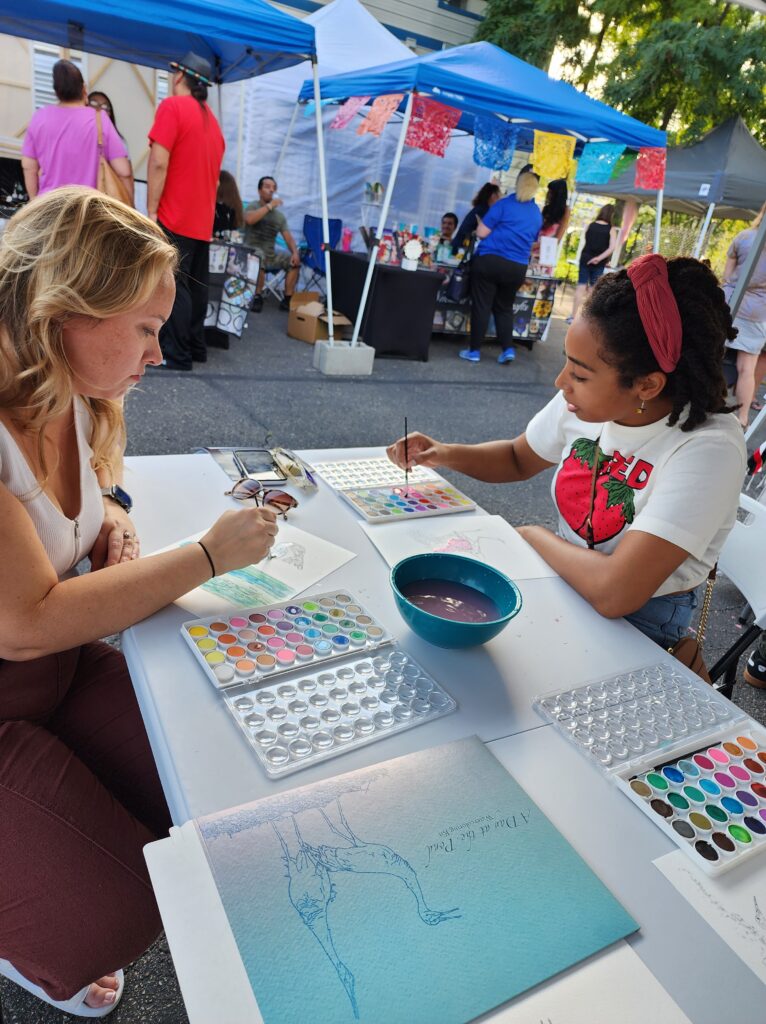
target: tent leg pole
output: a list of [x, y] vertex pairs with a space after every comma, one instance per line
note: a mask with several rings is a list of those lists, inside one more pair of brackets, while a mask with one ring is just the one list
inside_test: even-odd
[[[408, 98], [397, 145], [381, 210], [376, 235], [378, 239], [382, 238], [383, 232], [388, 215], [393, 190], [397, 175], [412, 111], [414, 93], [410, 91]], [[378, 247], [373, 245], [371, 252], [351, 342], [352, 346], [357, 345], [378, 251]]]
[[274, 178], [278, 181], [282, 166], [292, 135], [299, 107], [299, 104], [296, 102], [286, 135], [285, 135], [274, 172]]
[[223, 116], [222, 93], [222, 83], [218, 81], [216, 88], [217, 104], [217, 108], [219, 125], [223, 128]]
[[328, 318], [328, 338], [330, 345], [334, 345], [334, 327], [331, 266], [328, 202], [322, 111], [317, 59], [313, 57], [312, 62], [316, 126], [318, 149], [318, 158], [322, 219]]
[[711, 202], [708, 207], [693, 250], [692, 256], [696, 259], [700, 259], [702, 253], [703, 245], [712, 217], [713, 212], [716, 204]]
[[236, 168], [236, 177], [239, 189], [241, 188], [242, 160], [244, 125], [245, 93], [245, 80], [241, 80], [240, 85], [239, 110], [238, 122], [237, 145]]
[[659, 253], [661, 240], [660, 234], [661, 226], [663, 204], [664, 190], [660, 188], [657, 192], [656, 205], [656, 212], [654, 238], [653, 253]]

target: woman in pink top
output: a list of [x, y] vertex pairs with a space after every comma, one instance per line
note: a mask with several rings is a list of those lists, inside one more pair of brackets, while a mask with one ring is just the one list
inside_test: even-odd
[[[63, 185], [85, 185], [93, 188], [97, 187], [99, 160], [97, 124], [97, 113], [87, 105], [87, 92], [80, 70], [68, 60], [59, 60], [53, 67], [53, 87], [59, 101], [57, 105], [40, 108], [32, 117], [22, 147], [22, 165], [26, 188], [30, 198]], [[101, 112], [104, 156], [116, 173], [124, 179], [132, 202], [133, 196], [133, 177], [125, 145], [106, 114]]]

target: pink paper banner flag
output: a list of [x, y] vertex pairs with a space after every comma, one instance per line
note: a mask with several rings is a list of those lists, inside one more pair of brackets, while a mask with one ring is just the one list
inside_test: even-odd
[[459, 122], [461, 114], [459, 109], [448, 106], [426, 97], [416, 96], [413, 101], [412, 115], [405, 138], [405, 145], [439, 156], [444, 157], [452, 132]]
[[635, 174], [635, 187], [650, 190], [658, 190], [664, 187], [666, 164], [666, 150], [662, 148], [646, 147], [640, 149], [636, 163]]
[[351, 121], [356, 114], [369, 100], [369, 96], [355, 96], [346, 100], [339, 110], [336, 116], [330, 124], [330, 128], [336, 130], [345, 128]]
[[393, 113], [398, 107], [403, 98], [403, 94], [390, 94], [377, 97], [368, 112], [364, 120], [357, 129], [358, 136], [369, 132], [379, 137]]

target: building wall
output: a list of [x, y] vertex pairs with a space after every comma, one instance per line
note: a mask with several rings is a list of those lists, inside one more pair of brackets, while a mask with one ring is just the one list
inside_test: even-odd
[[[471, 42], [486, 9], [486, 0], [361, 0], [364, 7], [388, 29], [418, 52], [426, 52]], [[280, 0], [277, 6], [296, 16], [312, 12], [325, 5], [317, 0]]]
[[[90, 54], [83, 56], [83, 73], [89, 90], [97, 89], [106, 93], [112, 102], [118, 127], [125, 138], [137, 177], [145, 177], [148, 153], [147, 134], [152, 122], [157, 99], [157, 90], [163, 88], [162, 75], [150, 69]], [[34, 43], [20, 38], [0, 34], [0, 156], [19, 158], [24, 134], [34, 111]], [[58, 55], [68, 58], [73, 55], [62, 47]]]

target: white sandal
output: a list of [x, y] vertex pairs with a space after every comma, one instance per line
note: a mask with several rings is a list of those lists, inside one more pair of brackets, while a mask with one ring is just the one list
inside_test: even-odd
[[114, 972], [118, 985], [114, 1001], [100, 1008], [94, 1008], [84, 1004], [90, 988], [89, 984], [68, 1000], [60, 1001], [55, 1001], [40, 987], [34, 984], [21, 974], [9, 961], [0, 959], [0, 974], [15, 983], [41, 1000], [61, 1011], [83, 1018], [97, 1018], [107, 1016], [118, 1004], [122, 996], [124, 987], [124, 972], [120, 970]]

